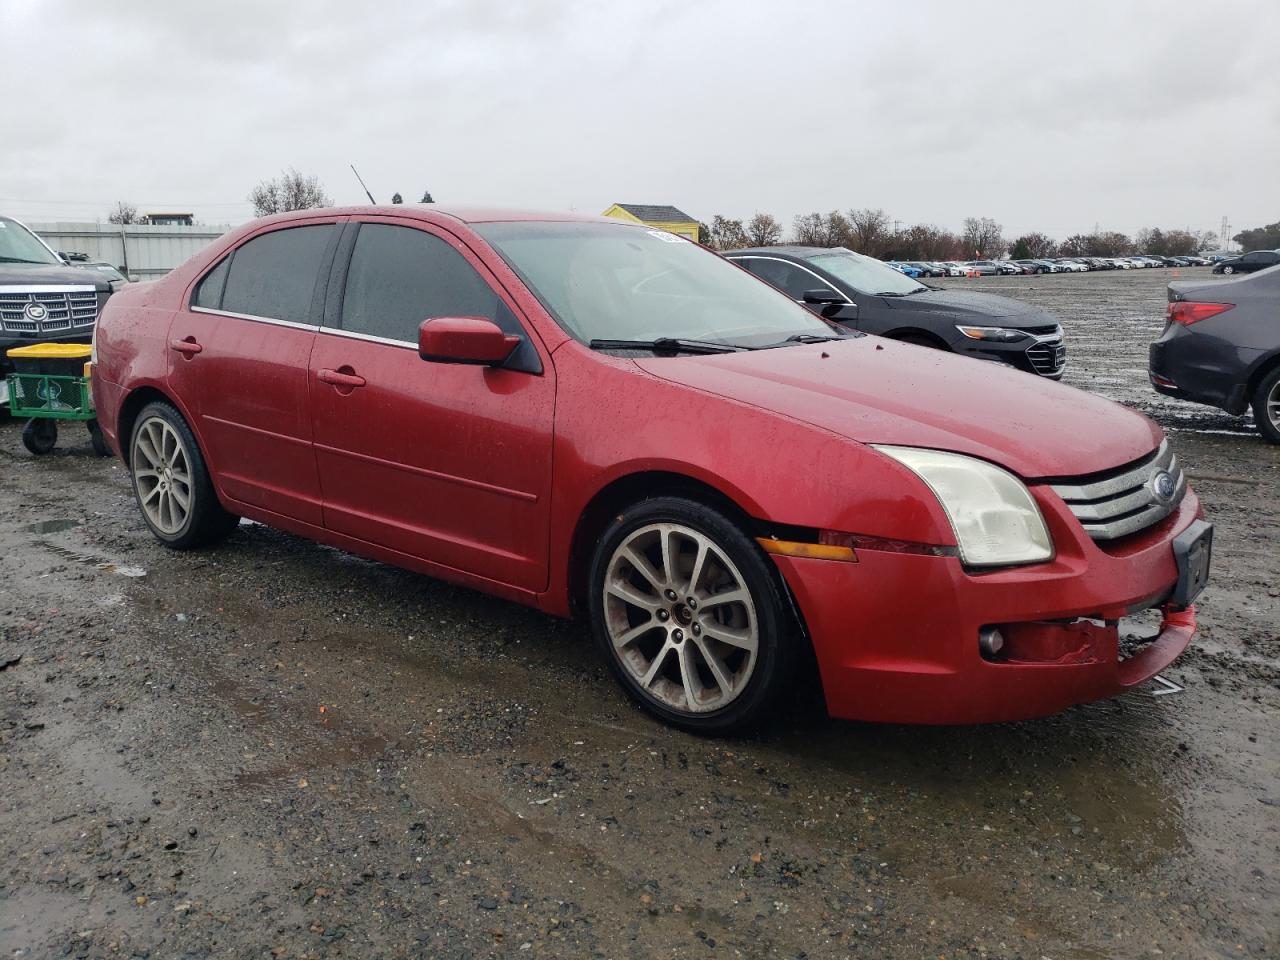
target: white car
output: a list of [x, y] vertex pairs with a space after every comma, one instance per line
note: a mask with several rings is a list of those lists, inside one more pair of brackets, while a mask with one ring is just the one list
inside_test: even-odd
[[1064, 272], [1088, 272], [1089, 268], [1085, 265], [1076, 261], [1063, 259], [1055, 261]]
[[943, 267], [946, 271], [948, 277], [961, 277], [966, 276], [967, 269], [964, 265], [957, 262], [939, 262], [939, 266]]
[[1127, 270], [1136, 268], [1134, 264], [1125, 258], [1110, 258], [1110, 261], [1119, 269]]

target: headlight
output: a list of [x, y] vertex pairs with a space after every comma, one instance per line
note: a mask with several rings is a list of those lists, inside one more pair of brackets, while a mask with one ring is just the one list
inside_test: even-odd
[[977, 340], [992, 342], [1014, 342], [1029, 336], [1023, 331], [1010, 328], [956, 325], [956, 329], [969, 338]]
[[920, 477], [934, 493], [948, 517], [956, 537], [962, 561], [969, 566], [992, 566], [1039, 562], [1053, 559], [1054, 549], [1041, 513], [1026, 486], [1010, 473], [985, 461], [958, 454], [922, 448], [875, 445], [875, 449], [896, 460]]

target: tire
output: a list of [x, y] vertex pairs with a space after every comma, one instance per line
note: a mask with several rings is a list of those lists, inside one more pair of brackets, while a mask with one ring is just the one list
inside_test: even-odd
[[102, 432], [97, 420], [86, 421], [92, 447], [95, 454], [100, 457], [108, 457], [113, 454]]
[[[767, 720], [780, 696], [790, 689], [803, 648], [779, 574], [755, 542], [720, 511], [683, 497], [658, 497], [622, 509], [600, 539], [591, 562], [589, 607], [593, 634], [601, 654], [628, 695], [649, 713], [666, 723], [692, 733], [716, 736], [746, 733]], [[713, 597], [730, 593], [741, 599], [712, 603]]]
[[1226, 266], [1222, 268], [1222, 274], [1230, 275], [1234, 274], [1235, 270], [1234, 266]]
[[1264, 376], [1254, 391], [1251, 403], [1255, 421], [1262, 437], [1272, 444], [1280, 444], [1280, 365]]
[[47, 454], [53, 450], [57, 442], [58, 430], [56, 421], [52, 419], [40, 418], [32, 418], [27, 421], [22, 432], [22, 441], [27, 450], [37, 456]]
[[223, 539], [235, 529], [239, 519], [224, 509], [219, 502], [206, 466], [193, 433], [179, 412], [167, 403], [157, 401], [144, 406], [136, 419], [128, 450], [128, 462], [135, 496], [145, 523], [159, 541], [172, 549], [185, 550], [207, 545]]

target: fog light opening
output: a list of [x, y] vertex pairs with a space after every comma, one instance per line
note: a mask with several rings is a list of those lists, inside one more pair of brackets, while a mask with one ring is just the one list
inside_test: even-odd
[[996, 659], [1005, 644], [1005, 638], [999, 629], [995, 627], [985, 627], [979, 630], [978, 642], [980, 651], [983, 657], [989, 659]]

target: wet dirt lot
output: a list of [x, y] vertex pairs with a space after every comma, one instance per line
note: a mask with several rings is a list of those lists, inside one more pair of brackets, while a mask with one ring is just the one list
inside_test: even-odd
[[669, 731], [634, 710], [607, 676], [580, 627], [246, 523], [223, 547], [190, 555], [164, 552], [142, 527], [120, 465], [90, 457], [86, 434], [70, 430], [54, 455], [36, 460], [21, 447], [18, 424], [0, 420], [0, 864], [0, 957], [997, 957], [1052, 958], [1275, 956], [1280, 943], [1280, 449], [1265, 445], [1246, 421], [1156, 397], [1145, 384], [1145, 349], [1161, 325], [1167, 271], [949, 281], [1039, 302], [1060, 313], [1071, 347], [1068, 382], [1133, 404], [1165, 424], [1217, 529], [1215, 568], [1193, 647], [1167, 674], [1187, 691], [1157, 699], [1146, 690], [1032, 723], [954, 730], [834, 723], [801, 706], [761, 739], [712, 742]]

